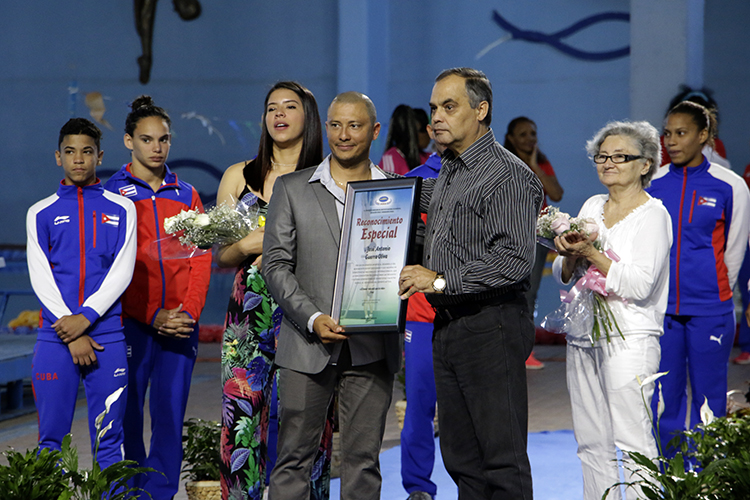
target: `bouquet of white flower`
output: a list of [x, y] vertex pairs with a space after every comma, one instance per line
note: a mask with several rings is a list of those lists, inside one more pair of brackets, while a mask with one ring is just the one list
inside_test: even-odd
[[[554, 311], [545, 316], [541, 326], [547, 330], [556, 333], [562, 333], [574, 337], [588, 336], [592, 344], [598, 341], [603, 333], [608, 343], [615, 331], [624, 338], [616, 319], [606, 299], [608, 293], [605, 289], [606, 278], [594, 265], [577, 267], [574, 276], [577, 280], [570, 292], [561, 291], [561, 305]], [[555, 249], [554, 238], [569, 231], [576, 231], [584, 234], [592, 240], [594, 247], [601, 251], [602, 245], [598, 237], [598, 227], [595, 220], [575, 217], [560, 211], [557, 207], [547, 206], [538, 217], [536, 229], [537, 241], [548, 248]], [[610, 249], [604, 253], [613, 261], [619, 261], [619, 257]]]
[[195, 210], [181, 211], [178, 215], [164, 219], [164, 229], [167, 234], [179, 236], [179, 241], [184, 245], [194, 245], [201, 249], [210, 249], [214, 244], [225, 245], [238, 241], [255, 229], [265, 224], [265, 212], [256, 204], [249, 206], [239, 203], [235, 209], [223, 203], [201, 213]]

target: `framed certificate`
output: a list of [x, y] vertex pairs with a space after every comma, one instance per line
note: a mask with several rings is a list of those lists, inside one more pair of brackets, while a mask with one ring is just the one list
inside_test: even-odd
[[421, 179], [417, 177], [371, 181], [350, 182], [347, 187], [331, 317], [344, 327], [347, 333], [388, 332], [404, 332], [407, 302], [399, 298], [399, 276], [403, 267], [408, 264], [414, 242], [419, 211]]

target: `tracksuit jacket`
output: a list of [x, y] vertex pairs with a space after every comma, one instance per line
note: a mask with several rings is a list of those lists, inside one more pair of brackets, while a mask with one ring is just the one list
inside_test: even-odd
[[170, 240], [163, 227], [164, 219], [178, 214], [181, 210], [202, 209], [202, 203], [196, 190], [189, 184], [179, 179], [168, 168], [163, 184], [155, 193], [145, 181], [131, 175], [131, 164], [125, 164], [105, 185], [106, 189], [124, 196], [134, 202], [138, 219], [138, 244], [137, 261], [131, 286], [127, 289], [122, 299], [124, 315], [151, 326], [160, 308], [171, 309], [183, 304], [182, 310], [198, 321], [203, 308], [210, 279], [211, 255], [207, 254], [187, 259], [170, 257], [168, 247]]
[[[670, 164], [659, 169], [647, 191], [653, 196], [660, 199], [669, 212], [672, 218], [674, 240], [670, 257], [670, 291], [667, 314], [693, 316], [711, 316], [734, 311], [732, 292], [748, 243], [748, 235], [750, 231], [750, 193], [742, 178], [730, 170], [708, 162], [704, 157], [703, 163], [696, 167], [680, 167]], [[747, 282], [739, 285], [747, 288]]]
[[83, 314], [92, 324], [85, 332], [100, 343], [123, 339], [122, 329], [120, 297], [130, 282], [134, 266], [136, 250], [136, 210], [131, 202], [104, 190], [101, 182], [83, 188], [61, 184], [56, 193], [34, 204], [27, 213], [27, 255], [31, 284], [42, 306], [38, 340], [62, 343], [51, 326], [61, 316]]

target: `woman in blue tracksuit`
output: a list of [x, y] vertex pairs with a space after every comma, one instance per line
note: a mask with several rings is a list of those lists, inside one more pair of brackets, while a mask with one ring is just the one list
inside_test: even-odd
[[[66, 174], [56, 193], [34, 204], [27, 213], [27, 256], [31, 284], [42, 306], [41, 319], [32, 365], [32, 381], [39, 422], [39, 447], [59, 450], [64, 436], [70, 432], [80, 383], [83, 378], [86, 395], [92, 454], [95, 448], [97, 416], [104, 412], [107, 398], [127, 385], [127, 360], [121, 315], [120, 296], [130, 282], [134, 269], [136, 250], [136, 211], [133, 203], [121, 196], [107, 192], [96, 177], [96, 167], [101, 161], [100, 130], [87, 119], [73, 118], [61, 128], [56, 159]], [[123, 435], [122, 425], [126, 396], [120, 392], [120, 396], [110, 407], [99, 428], [111, 425], [111, 429], [102, 437], [96, 458], [102, 469], [123, 459], [122, 449]]]
[[[692, 102], [681, 102], [668, 112], [664, 129], [664, 142], [672, 161], [657, 172], [648, 191], [651, 195], [660, 199], [671, 215], [674, 239], [670, 255], [670, 292], [661, 345], [662, 354], [659, 372], [670, 372], [661, 379], [665, 409], [660, 419], [660, 439], [664, 456], [672, 457], [676, 450], [667, 450], [667, 444], [674, 436], [674, 432], [684, 430], [687, 410], [687, 374], [690, 379], [692, 394], [690, 425], [700, 422], [700, 408], [706, 399], [715, 416], [722, 416], [726, 413], [727, 367], [736, 325], [732, 292], [747, 246], [750, 227], [750, 193], [742, 178], [728, 169], [708, 162], [702, 153], [703, 145], [711, 146], [716, 129], [716, 120], [711, 110]], [[656, 390], [652, 407], [656, 410], [659, 394]]]

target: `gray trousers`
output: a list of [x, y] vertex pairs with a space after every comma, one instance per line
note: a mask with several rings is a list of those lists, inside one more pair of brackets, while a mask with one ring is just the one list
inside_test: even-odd
[[387, 413], [391, 401], [394, 376], [389, 371], [384, 360], [366, 365], [353, 367], [344, 360], [336, 366], [330, 364], [319, 374], [306, 374], [283, 368], [279, 372], [279, 428], [276, 464], [270, 476], [269, 500], [297, 500], [310, 498], [310, 481], [314, 460], [326, 422], [328, 409], [337, 384], [339, 388], [339, 428], [341, 448], [341, 500], [379, 500], [381, 487], [379, 456], [384, 433]]

